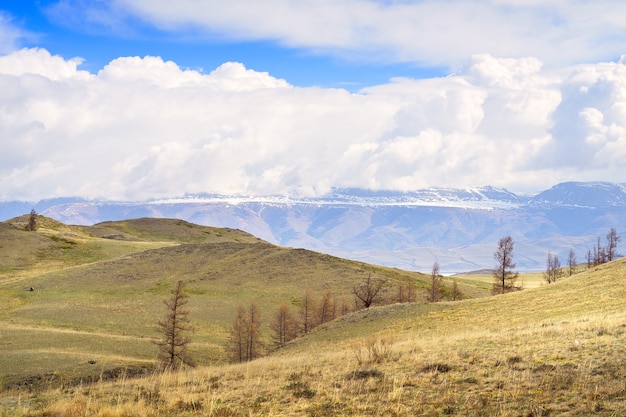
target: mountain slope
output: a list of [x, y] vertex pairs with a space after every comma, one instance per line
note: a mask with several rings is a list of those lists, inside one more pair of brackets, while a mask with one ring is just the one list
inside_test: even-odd
[[597, 182], [582, 183], [580, 182], [568, 182], [559, 184], [537, 195], [530, 200], [529, 204], [535, 206], [587, 207], [589, 208], [612, 207], [626, 206], [626, 185]]
[[335, 190], [322, 198], [294, 199], [274, 197], [223, 196], [206, 194], [156, 201], [116, 203], [112, 202], [54, 201], [39, 206], [46, 215], [67, 223], [87, 225], [104, 221], [143, 217], [179, 218], [198, 224], [243, 230], [270, 243], [314, 250], [345, 258], [410, 270], [429, 271], [436, 260], [445, 274], [493, 267], [493, 252], [500, 237], [511, 235], [516, 243], [514, 258], [520, 271], [540, 271], [544, 269], [547, 252], [555, 253], [564, 261], [572, 248], [581, 262], [600, 236], [602, 240], [612, 227], [620, 233], [626, 229], [626, 188], [623, 184], [570, 182], [557, 185], [533, 197], [519, 196], [505, 190], [491, 187], [478, 187], [458, 190], [433, 188], [404, 193], [387, 191]]

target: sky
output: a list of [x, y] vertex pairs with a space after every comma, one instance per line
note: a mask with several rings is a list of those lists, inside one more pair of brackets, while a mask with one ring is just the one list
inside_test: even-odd
[[296, 0], [176, 0], [0, 0], [0, 201], [72, 197], [106, 200], [135, 201], [200, 193], [309, 196], [323, 195], [336, 187], [407, 191], [431, 187], [497, 186], [519, 193], [536, 193], [563, 181], [605, 181], [626, 183], [626, 32], [626, 2], [603, 0]]

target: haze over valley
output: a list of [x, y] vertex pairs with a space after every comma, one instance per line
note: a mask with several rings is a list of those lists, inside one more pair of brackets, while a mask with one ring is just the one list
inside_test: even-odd
[[624, 184], [600, 183], [563, 183], [532, 196], [519, 195], [493, 187], [478, 187], [462, 189], [426, 189], [413, 192], [375, 192], [363, 190], [338, 190], [317, 198], [254, 197], [201, 194], [169, 199], [139, 202], [92, 201], [72, 198], [44, 201], [37, 203], [0, 203], [0, 216], [5, 218], [29, 211], [33, 207], [40, 213], [68, 224], [89, 225], [105, 221], [145, 217], [179, 218], [202, 225], [240, 229], [272, 243], [290, 247], [299, 247], [370, 263], [424, 272], [428, 272], [434, 262], [438, 262], [442, 272], [448, 274], [493, 268], [494, 247], [501, 236], [510, 235], [516, 240], [515, 260], [519, 271], [544, 271], [548, 251], [566, 259], [571, 248], [575, 251], [579, 262], [583, 262], [599, 236], [603, 240], [609, 229], [626, 230], [626, 188]]

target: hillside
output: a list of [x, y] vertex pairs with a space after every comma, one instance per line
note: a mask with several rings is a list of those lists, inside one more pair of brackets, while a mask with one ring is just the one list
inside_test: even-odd
[[19, 415], [61, 416], [65, 415], [222, 416], [413, 416], [417, 415], [434, 416], [617, 416], [626, 413], [626, 353], [623, 347], [626, 312], [623, 301], [626, 294], [626, 259], [621, 259], [553, 284], [502, 296], [432, 304], [419, 303], [390, 305], [353, 313], [322, 326], [273, 355], [242, 365], [209, 366], [174, 374], [156, 375], [141, 379], [124, 379], [118, 382], [101, 382], [91, 386], [49, 390], [35, 402], [23, 397], [21, 407], [10, 408]]
[[[269, 322], [279, 303], [286, 302], [296, 311], [299, 299], [308, 291], [316, 298], [329, 289], [336, 303], [353, 303], [352, 288], [369, 274], [388, 280], [388, 297], [393, 297], [398, 283], [414, 282], [418, 289], [427, 286], [427, 278], [419, 274], [350, 261], [306, 250], [277, 247], [238, 230], [206, 227], [171, 219], [140, 219], [85, 226], [69, 226], [41, 216], [37, 232], [24, 231], [26, 218], [22, 217], [0, 224], [3, 242], [0, 251], [0, 299], [5, 307], [0, 314], [1, 333], [4, 353], [0, 358], [4, 386], [12, 386], [23, 382], [37, 386], [48, 374], [67, 380], [96, 376], [101, 372], [124, 368], [150, 369], [155, 364], [156, 348], [152, 342], [157, 335], [155, 322], [165, 313], [163, 302], [178, 279], [185, 281], [190, 298], [190, 312], [195, 327], [192, 350], [199, 364], [225, 363], [224, 349], [237, 306], [255, 299], [264, 315], [263, 335], [269, 340]], [[486, 291], [472, 285], [459, 284], [468, 297], [485, 295]], [[419, 296], [423, 298], [425, 291], [420, 289]]]

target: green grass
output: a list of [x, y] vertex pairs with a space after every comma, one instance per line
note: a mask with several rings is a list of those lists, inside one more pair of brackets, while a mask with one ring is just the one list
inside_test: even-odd
[[99, 416], [187, 416], [196, 415], [219, 416], [446, 416], [620, 416], [626, 411], [626, 354], [623, 343], [626, 332], [626, 309], [623, 304], [626, 280], [626, 258], [582, 273], [561, 282], [506, 295], [453, 302], [392, 305], [356, 312], [319, 327], [313, 332], [270, 356], [242, 365], [212, 365], [170, 374], [156, 374], [143, 378], [97, 383], [93, 385], [49, 390], [31, 397], [24, 395], [19, 406], [15, 397], [4, 397], [11, 415], [30, 416], [57, 416], [76, 415]]
[[[71, 415], [116, 416], [144, 415], [273, 416], [453, 415], [464, 416], [621, 416], [626, 408], [626, 353], [622, 347], [626, 330], [626, 259], [621, 259], [549, 285], [542, 282], [541, 274], [523, 276], [525, 291], [485, 298], [491, 287], [491, 276], [465, 276], [446, 278], [447, 286], [455, 279], [469, 298], [459, 302], [423, 303], [430, 276], [339, 259], [309, 251], [275, 247], [238, 231], [208, 229], [175, 220], [141, 220], [79, 228], [53, 223], [35, 233], [23, 232], [12, 223], [1, 225], [3, 231], [37, 255], [43, 247], [49, 254], [25, 264], [26, 270], [10, 271], [23, 252], [0, 248], [0, 270], [7, 270], [0, 285], [0, 350], [1, 381], [6, 390], [0, 397], [0, 416], [62, 416]], [[308, 289], [316, 295], [329, 288], [336, 297], [349, 297], [352, 286], [370, 274], [388, 279], [388, 297], [393, 295], [399, 282], [414, 281], [420, 294], [418, 303], [386, 305], [351, 313], [321, 326], [269, 356], [244, 365], [226, 365], [223, 349], [237, 305], [256, 298], [267, 326], [278, 303], [295, 301]], [[165, 313], [163, 302], [178, 278], [188, 283], [190, 317], [196, 328], [191, 349], [201, 367], [175, 374], [152, 374], [140, 380], [120, 376], [121, 368], [144, 372], [155, 364], [155, 321]], [[85, 248], [102, 247], [97, 257]], [[194, 238], [185, 238], [185, 230], [191, 230]], [[82, 381], [101, 381], [94, 384], [77, 384]]]
[[[74, 369], [75, 355], [68, 353], [64, 361], [62, 338], [51, 337], [55, 330], [62, 336], [75, 331], [82, 335], [71, 344], [84, 355], [90, 355], [89, 335], [100, 341], [103, 336], [122, 337], [127, 359], [145, 360], [147, 350], [153, 360], [156, 352], [150, 341], [158, 336], [155, 323], [166, 313], [163, 303], [178, 279], [184, 279], [190, 298], [190, 316], [195, 328], [193, 348], [197, 361], [202, 364], [226, 362], [224, 349], [237, 306], [255, 300], [262, 310], [264, 336], [269, 340], [269, 323], [280, 302], [289, 302], [295, 312], [297, 300], [308, 290], [316, 297], [329, 288], [337, 302], [345, 300], [352, 305], [351, 288], [369, 274], [388, 280], [389, 297], [394, 294], [397, 283], [411, 281], [421, 288], [427, 286], [427, 277], [420, 274], [369, 265], [304, 250], [275, 247], [238, 230], [209, 228], [171, 219], [143, 219], [121, 222], [112, 222], [89, 227], [67, 226], [41, 217], [42, 221], [36, 233], [21, 230], [19, 220], [0, 225], [15, 238], [12, 252], [5, 252], [5, 264], [10, 264], [25, 253], [34, 254], [23, 270], [13, 271], [8, 266], [0, 284], [0, 300], [5, 307], [0, 312], [0, 323], [12, 326], [12, 337], [29, 341], [29, 345], [20, 347], [31, 355], [0, 355], [0, 369], [22, 367], [29, 376], [38, 369], [44, 374], [61, 369]], [[43, 328], [50, 337], [34, 338], [29, 335], [36, 328]], [[55, 360], [39, 360], [50, 349], [55, 350]], [[104, 359], [100, 363], [105, 366], [119, 366]], [[19, 337], [20, 328], [26, 333]]]

